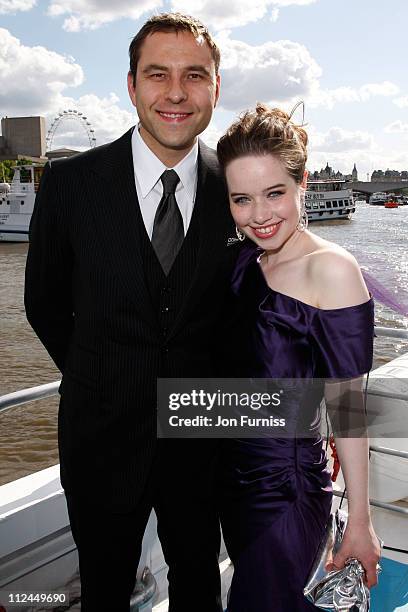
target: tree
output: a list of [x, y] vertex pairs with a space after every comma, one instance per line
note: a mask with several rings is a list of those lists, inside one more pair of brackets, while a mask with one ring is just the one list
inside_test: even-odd
[[13, 168], [17, 165], [19, 166], [33, 163], [29, 160], [25, 159], [19, 160], [5, 160], [0, 162], [0, 182], [11, 183], [14, 173]]

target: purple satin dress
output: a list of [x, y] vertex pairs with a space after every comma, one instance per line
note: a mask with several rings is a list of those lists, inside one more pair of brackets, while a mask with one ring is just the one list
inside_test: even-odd
[[[317, 408], [311, 419], [308, 437], [278, 438], [232, 439], [224, 441], [220, 479], [221, 519], [224, 538], [234, 569], [227, 612], [299, 612], [317, 610], [304, 597], [302, 592], [308, 576], [331, 509], [332, 491], [326, 456], [316, 417], [321, 411]], [[268, 288], [258, 260], [261, 250], [249, 244], [242, 251], [234, 273], [233, 288], [241, 313], [236, 322], [236, 328], [232, 336], [237, 339], [235, 373], [236, 377], [277, 378], [352, 378], [369, 371], [372, 365], [374, 312], [373, 299], [356, 306], [327, 310], [320, 309]], [[299, 402], [286, 407], [289, 419], [295, 422], [302, 417]]]

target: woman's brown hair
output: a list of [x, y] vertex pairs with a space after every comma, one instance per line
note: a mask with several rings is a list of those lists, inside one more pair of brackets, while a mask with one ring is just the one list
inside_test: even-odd
[[237, 158], [250, 155], [265, 155], [270, 154], [276, 156], [281, 162], [290, 176], [299, 184], [302, 182], [307, 159], [307, 149], [308, 137], [306, 131], [300, 126], [296, 125], [288, 114], [277, 108], [271, 108], [262, 103], [257, 103], [255, 110], [248, 110], [241, 114], [238, 120], [232, 124], [218, 142], [217, 151], [219, 161], [224, 170], [229, 163]]

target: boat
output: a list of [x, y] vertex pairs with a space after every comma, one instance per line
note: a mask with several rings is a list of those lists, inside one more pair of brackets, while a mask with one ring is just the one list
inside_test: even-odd
[[29, 236], [29, 226], [34, 206], [35, 199], [44, 165], [32, 163], [34, 164], [19, 165], [14, 167], [14, 175], [9, 189], [0, 193], [0, 242], [4, 241], [11, 242], [28, 242]]
[[398, 208], [399, 206], [399, 204], [397, 200], [393, 198], [392, 199], [388, 199], [384, 204], [384, 208]]
[[376, 192], [371, 195], [369, 199], [369, 204], [374, 205], [380, 205], [382, 206], [387, 201], [389, 196], [384, 192]]
[[355, 206], [352, 189], [346, 188], [346, 181], [339, 179], [331, 179], [329, 180], [314, 180], [308, 181], [305, 197], [305, 206], [309, 221], [335, 220], [342, 219], [350, 219], [355, 210]]
[[[61, 486], [58, 464], [0, 486], [0, 612], [40, 612], [69, 610], [80, 611], [80, 585], [77, 552], [70, 529], [64, 492]], [[372, 515], [376, 532], [384, 542], [379, 585], [371, 591], [371, 612], [396, 612], [408, 609], [408, 422], [406, 417], [408, 404], [408, 352], [372, 371], [367, 380], [367, 400], [368, 414], [378, 417], [369, 420], [370, 450], [370, 487]], [[150, 516], [144, 537], [140, 562], [130, 607], [131, 612], [168, 612], [167, 586], [167, 568], [157, 535], [155, 511]], [[58, 392], [60, 380], [0, 397], [0, 414], [19, 405], [54, 395]], [[5, 598], [10, 593], [26, 593], [28, 591], [48, 594], [56, 605], [45, 608], [37, 604], [25, 606], [14, 603], [11, 608]], [[222, 542], [220, 560], [223, 608], [227, 606], [228, 591], [233, 573], [233, 567]], [[408, 339], [408, 330], [375, 327], [376, 335]], [[338, 507], [344, 492], [344, 482], [340, 476], [334, 484], [333, 511]], [[194, 541], [191, 545], [191, 563], [194, 563]], [[191, 610], [196, 609], [192, 600]], [[347, 504], [347, 496], [342, 503]], [[393, 437], [398, 431], [398, 438]]]

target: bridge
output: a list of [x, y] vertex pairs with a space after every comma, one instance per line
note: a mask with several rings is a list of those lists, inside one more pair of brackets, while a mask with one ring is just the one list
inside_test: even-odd
[[408, 181], [382, 181], [374, 182], [352, 181], [347, 183], [347, 188], [351, 188], [353, 191], [357, 191], [365, 194], [370, 195], [377, 192], [396, 192], [401, 191], [408, 188]]

